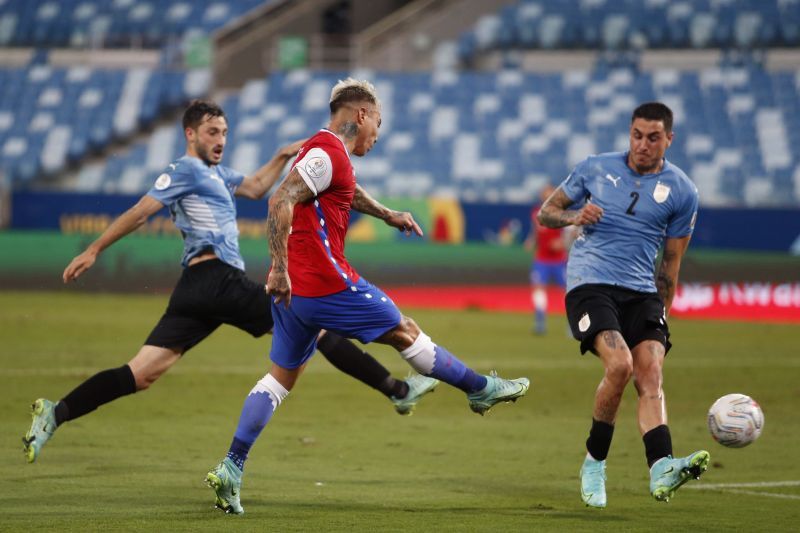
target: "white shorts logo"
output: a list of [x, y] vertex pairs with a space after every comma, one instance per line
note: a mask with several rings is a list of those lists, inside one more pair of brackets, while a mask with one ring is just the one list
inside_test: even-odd
[[306, 162], [305, 169], [309, 176], [316, 178], [322, 177], [326, 173], [327, 167], [326, 163], [324, 159], [320, 157], [315, 157]]
[[658, 203], [662, 203], [666, 201], [670, 193], [671, 189], [668, 185], [663, 184], [659, 182], [656, 185], [653, 194], [654, 199]]
[[591, 321], [589, 316], [588, 313], [584, 313], [581, 318], [578, 324], [579, 330], [581, 333], [585, 333], [589, 328], [591, 324]]
[[155, 188], [158, 190], [164, 190], [170, 186], [171, 182], [171, 177], [165, 173], [160, 175], [157, 179], [155, 183]]

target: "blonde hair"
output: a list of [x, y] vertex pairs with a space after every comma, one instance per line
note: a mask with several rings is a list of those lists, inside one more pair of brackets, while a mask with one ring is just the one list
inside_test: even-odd
[[376, 105], [380, 105], [376, 90], [373, 84], [365, 80], [357, 80], [349, 76], [347, 79], [339, 81], [333, 88], [331, 92], [330, 103], [330, 109], [332, 114], [336, 112], [339, 108], [348, 103], [365, 101]]

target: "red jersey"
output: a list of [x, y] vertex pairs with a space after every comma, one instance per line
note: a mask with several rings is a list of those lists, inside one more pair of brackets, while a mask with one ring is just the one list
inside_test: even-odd
[[562, 228], [555, 229], [546, 227], [542, 225], [538, 222], [537, 217], [540, 207], [537, 207], [532, 210], [532, 225], [535, 229], [535, 234], [536, 246], [534, 258], [536, 261], [551, 262], [563, 262], [567, 260], [568, 255], [568, 251], [564, 245], [564, 237]]
[[291, 229], [288, 241], [288, 270], [293, 294], [305, 297], [317, 297], [338, 293], [359, 280], [359, 276], [348, 263], [344, 255], [344, 242], [349, 223], [351, 205], [356, 185], [356, 179], [348, 152], [342, 140], [329, 130], [323, 129], [307, 141], [301, 149], [293, 166], [315, 194], [315, 198], [307, 202], [295, 205]]

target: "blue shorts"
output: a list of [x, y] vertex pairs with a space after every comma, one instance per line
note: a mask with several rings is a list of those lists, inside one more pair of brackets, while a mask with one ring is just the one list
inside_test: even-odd
[[364, 343], [372, 342], [399, 324], [403, 315], [389, 297], [378, 288], [362, 278], [355, 284], [340, 292], [327, 296], [312, 298], [293, 295], [288, 309], [282, 304], [271, 303], [274, 323], [274, 330], [270, 355], [270, 359], [279, 366], [291, 369], [300, 367], [312, 356], [316, 348], [316, 340], [321, 329], [329, 330], [348, 338], [355, 338]]
[[550, 284], [565, 287], [566, 285], [566, 262], [552, 262], [534, 261], [531, 266], [530, 273], [530, 281], [532, 285], [546, 285]]

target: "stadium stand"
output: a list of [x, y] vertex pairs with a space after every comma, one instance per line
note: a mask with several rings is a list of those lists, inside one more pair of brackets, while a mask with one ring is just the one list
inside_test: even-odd
[[[793, 72], [769, 72], [753, 64], [746, 67], [726, 66], [701, 72], [673, 70], [650, 73], [599, 66], [593, 72], [527, 73], [514, 70], [495, 73], [460, 72], [422, 73], [361, 73], [375, 80], [384, 103], [384, 123], [379, 142], [367, 158], [353, 160], [359, 176], [376, 194], [408, 196], [447, 195], [469, 200], [528, 202], [545, 182], [559, 181], [586, 154], [627, 148], [630, 113], [638, 102], [659, 98], [676, 111], [676, 137], [668, 156], [698, 181], [704, 205], [796, 205], [800, 200], [800, 158], [795, 147], [800, 145], [800, 74]], [[247, 173], [266, 161], [279, 144], [310, 134], [326, 123], [328, 90], [345, 72], [292, 71], [249, 82], [243, 89], [223, 100], [231, 128], [226, 163]], [[180, 125], [157, 129], [149, 142], [138, 144], [127, 154], [110, 158], [106, 167], [94, 166], [81, 174], [82, 189], [91, 185], [107, 191], [143, 192], [154, 176], [182, 151]]]
[[[528, 202], [545, 182], [558, 182], [585, 154], [626, 148], [629, 112], [639, 102], [659, 98], [675, 109], [677, 136], [668, 156], [698, 182], [705, 206], [800, 205], [800, 70], [767, 69], [757, 55], [722, 55], [722, 62], [709, 69], [643, 69], [638, 63], [637, 48], [739, 48], [795, 46], [800, 42], [800, 0], [699, 0], [694, 2], [583, 0], [552, 2], [524, 0], [484, 17], [458, 40], [463, 59], [493, 50], [608, 48], [614, 53], [597, 57], [590, 68], [557, 72], [439, 70], [423, 73], [355, 72], [375, 80], [385, 103], [382, 137], [370, 157], [354, 160], [359, 176], [375, 194], [405, 196], [446, 195], [468, 200]], [[38, 176], [57, 174], [73, 164], [81, 167], [67, 186], [86, 191], [141, 193], [164, 167], [182, 151], [182, 133], [178, 123], [163, 124], [167, 112], [190, 98], [209, 94], [209, 71], [172, 70], [163, 66], [131, 69], [48, 66], [46, 54], [24, 67], [0, 67], [0, 165], [17, 189], [36, 185]], [[55, 1], [0, 0], [0, 45], [83, 46], [88, 40], [101, 46], [168, 46], [170, 40], [194, 31], [208, 32], [256, 5], [270, 2], [247, 0], [238, 2], [161, 0]], [[328, 90], [346, 71], [296, 70], [254, 79], [222, 99], [231, 126], [226, 164], [248, 173], [268, 159], [278, 145], [312, 133], [326, 122]], [[87, 161], [86, 156], [151, 127], [148, 137], [97, 161]]]
[[654, 0], [563, 0], [556, 2], [537, 0], [523, 0], [482, 18], [475, 27], [463, 33], [459, 40], [459, 56], [466, 64], [483, 51], [495, 49], [634, 49], [727, 48], [790, 47], [800, 45], [800, 0], [703, 0], [681, 1]]
[[162, 111], [174, 108], [192, 97], [208, 92], [208, 72], [193, 72], [159, 69], [97, 69], [78, 66], [70, 68], [55, 68], [42, 63], [21, 68], [0, 68], [0, 153], [4, 170], [14, 184], [21, 185], [37, 176], [57, 173], [89, 153], [99, 151], [114, 140], [126, 138], [141, 128], [152, 124]]
[[0, 3], [0, 46], [57, 47], [101, 47], [105, 48], [137, 46], [147, 48], [159, 48], [190, 33], [208, 34], [232, 19], [265, 2], [264, 0], [238, 0], [234, 2], [217, 0], [5, 0]]

